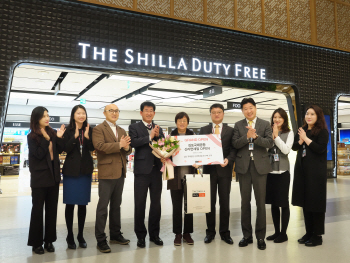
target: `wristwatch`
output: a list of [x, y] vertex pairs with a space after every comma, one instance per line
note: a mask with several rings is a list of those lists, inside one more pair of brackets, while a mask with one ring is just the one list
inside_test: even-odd
[[256, 135], [256, 138], [254, 140], [258, 139], [259, 135]]

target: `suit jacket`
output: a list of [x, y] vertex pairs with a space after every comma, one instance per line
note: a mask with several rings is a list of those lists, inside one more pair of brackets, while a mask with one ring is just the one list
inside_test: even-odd
[[123, 148], [120, 147], [120, 140], [123, 135], [127, 137], [126, 131], [117, 125], [117, 129], [118, 139], [117, 139], [108, 123], [105, 120], [103, 123], [97, 126], [93, 129], [92, 138], [93, 145], [95, 149], [97, 154], [98, 168], [98, 175], [99, 179], [117, 179], [122, 176], [126, 177], [126, 173], [127, 163], [126, 156], [132, 152], [130, 145], [127, 151]]
[[[152, 153], [152, 150], [148, 143], [150, 143], [148, 129], [141, 120], [140, 122], [129, 125], [129, 135], [131, 139], [131, 146], [135, 148], [134, 163], [134, 174], [147, 174], [151, 173], [154, 164], [156, 164], [160, 171], [161, 167], [162, 169], [162, 164], [159, 158], [155, 157]], [[158, 140], [159, 138], [163, 138], [164, 136], [162, 129], [160, 127], [159, 132], [159, 137], [155, 137], [154, 140]]]
[[[49, 147], [50, 141], [48, 141], [42, 136], [41, 136], [38, 144], [36, 140], [31, 138], [29, 133], [27, 137], [29, 152], [29, 168], [31, 175], [31, 182], [30, 184], [32, 188], [45, 187], [50, 187], [60, 182], [61, 178], [60, 173], [60, 167], [59, 154], [63, 152], [64, 146], [64, 140], [55, 136], [51, 138], [52, 143], [53, 153], [54, 160], [52, 162], [50, 156]], [[54, 166], [51, 166], [53, 162]]]
[[[181, 190], [182, 188], [181, 176], [183, 176], [180, 173], [182, 169], [180, 168], [184, 166], [175, 166], [174, 169], [174, 179], [170, 180], [167, 180], [167, 189], [170, 190]], [[195, 168], [191, 166], [185, 166], [187, 171], [186, 173], [189, 174], [194, 174], [195, 172]], [[177, 136], [179, 135], [178, 130], [177, 128], [171, 132], [171, 136]], [[194, 135], [194, 132], [188, 129], [186, 129], [186, 134], [184, 135]]]
[[82, 156], [80, 150], [80, 144], [79, 137], [75, 138], [75, 130], [71, 130], [69, 125], [64, 134], [65, 147], [64, 150], [67, 154], [63, 167], [62, 173], [66, 176], [78, 176], [81, 174], [91, 174], [93, 171], [93, 159], [90, 152], [94, 150], [94, 147], [92, 141], [92, 127], [89, 128], [89, 140], [84, 137], [83, 140], [83, 145]]
[[306, 151], [306, 156], [302, 158], [303, 145], [299, 145], [299, 135], [296, 133], [293, 146], [293, 151], [298, 151], [294, 170], [294, 178], [292, 196], [292, 205], [303, 207], [308, 211], [313, 212], [326, 212], [327, 172], [327, 145], [329, 137], [328, 129], [321, 130], [318, 135], [311, 135], [311, 132], [306, 130], [306, 128], [304, 129], [307, 133], [307, 137], [313, 141], [308, 146], [304, 143]]
[[[230, 177], [232, 180], [232, 177], [233, 165], [236, 159], [236, 155], [237, 151], [233, 146], [231, 142], [232, 141], [233, 133], [233, 128], [226, 125], [223, 125], [221, 133], [222, 148], [223, 154], [224, 159], [227, 158], [229, 162], [227, 166], [223, 167], [220, 166], [222, 165], [204, 165], [203, 168], [203, 173], [208, 174], [209, 174], [213, 173], [213, 169], [216, 169], [218, 176], [226, 177]], [[199, 134], [203, 135], [206, 134], [212, 134], [212, 128], [213, 128], [212, 124], [210, 124], [206, 126], [201, 128]]]
[[273, 146], [272, 130], [269, 122], [261, 119], [257, 118], [255, 126], [256, 133], [259, 137], [253, 141], [254, 145], [254, 151], [249, 150], [249, 142], [247, 138], [248, 129], [245, 127], [248, 126], [246, 118], [237, 122], [234, 127], [234, 135], [232, 139], [232, 143], [234, 147], [238, 150], [235, 168], [235, 172], [239, 174], [243, 174], [247, 173], [249, 167], [250, 159], [250, 155], [253, 151], [254, 162], [256, 169], [259, 174], [267, 174], [272, 171], [272, 168], [269, 160], [269, 156], [267, 150]]

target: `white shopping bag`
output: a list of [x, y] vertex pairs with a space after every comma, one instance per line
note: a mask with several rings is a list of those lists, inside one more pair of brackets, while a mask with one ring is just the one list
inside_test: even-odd
[[211, 210], [211, 206], [210, 183], [210, 174], [186, 174], [185, 177], [184, 187], [185, 193], [184, 203], [185, 213], [209, 213]]

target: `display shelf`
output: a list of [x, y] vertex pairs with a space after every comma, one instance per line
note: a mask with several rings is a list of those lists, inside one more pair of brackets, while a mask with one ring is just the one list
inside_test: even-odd
[[20, 160], [21, 144], [22, 143], [15, 141], [11, 141], [13, 142], [2, 142], [0, 152], [0, 171], [1, 175], [19, 175]]
[[338, 142], [337, 145], [337, 174], [340, 175], [350, 175], [350, 145], [343, 142]]

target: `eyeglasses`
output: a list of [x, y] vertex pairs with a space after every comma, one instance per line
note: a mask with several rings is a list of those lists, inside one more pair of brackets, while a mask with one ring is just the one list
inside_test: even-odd
[[185, 120], [177, 120], [177, 123], [187, 123], [189, 121]]
[[109, 109], [111, 110], [106, 110], [106, 112], [108, 112], [112, 114], [112, 113], [117, 114], [121, 113], [120, 112], [120, 110], [115, 110]]
[[145, 113], [154, 113], [154, 111], [153, 110], [149, 111], [147, 110], [142, 111]]

